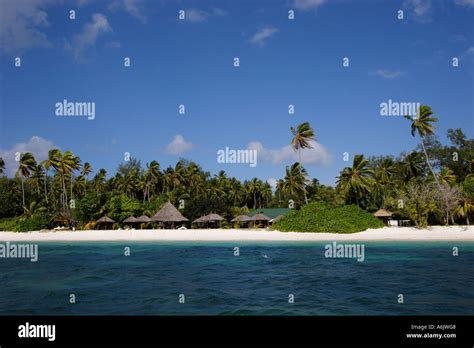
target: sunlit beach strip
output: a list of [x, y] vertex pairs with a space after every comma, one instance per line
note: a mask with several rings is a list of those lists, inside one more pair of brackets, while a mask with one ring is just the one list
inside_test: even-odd
[[338, 240], [381, 241], [474, 241], [474, 226], [451, 226], [447, 227], [437, 226], [426, 229], [419, 229], [411, 227], [387, 227], [379, 229], [369, 229], [362, 232], [346, 234], [336, 233], [315, 233], [283, 232], [261, 229], [201, 229], [179, 230], [95, 230], [75, 231], [37, 231], [21, 233], [13, 232], [0, 232], [0, 241], [134, 241], [270, 241], [315, 241]]

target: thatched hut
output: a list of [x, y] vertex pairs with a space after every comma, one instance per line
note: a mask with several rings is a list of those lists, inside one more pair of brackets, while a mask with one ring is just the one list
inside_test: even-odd
[[131, 216], [129, 217], [122, 222], [127, 225], [133, 227], [136, 222], [137, 219], [133, 216]]
[[182, 215], [174, 206], [174, 205], [168, 202], [150, 219], [153, 221], [159, 223], [160, 226], [165, 227], [169, 227], [174, 228], [176, 223], [182, 223], [190, 221]]
[[100, 227], [103, 227], [103, 229], [107, 229], [108, 226], [111, 230], [113, 226], [113, 224], [116, 222], [107, 216], [105, 215], [96, 221], [96, 225]]
[[143, 215], [141, 216], [136, 219], [136, 223], [140, 225], [141, 228], [144, 226], [142, 225], [148, 223], [152, 221], [147, 215]]
[[230, 223], [236, 223], [240, 226], [248, 226], [253, 220], [249, 216], [245, 215], [239, 215], [230, 221], [232, 222]]
[[254, 224], [254, 226], [261, 225], [266, 227], [271, 219], [267, 216], [261, 213], [257, 213], [259, 214], [255, 214], [252, 218], [252, 220]]
[[218, 227], [220, 222], [221, 221], [225, 219], [223, 217], [219, 215], [214, 213], [209, 214], [201, 217], [193, 221], [193, 224], [202, 225], [206, 225], [209, 227]]
[[373, 215], [379, 219], [382, 220], [385, 225], [388, 225], [389, 223], [389, 218], [394, 214], [384, 209], [380, 209], [373, 214]]

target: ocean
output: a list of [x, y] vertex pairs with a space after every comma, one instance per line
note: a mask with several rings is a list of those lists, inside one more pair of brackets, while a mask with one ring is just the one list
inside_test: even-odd
[[[39, 257], [37, 263], [26, 259], [0, 258], [0, 315], [327, 315], [474, 315], [474, 242], [364, 242], [365, 256], [361, 263], [355, 258], [325, 258], [325, 242], [213, 242], [57, 242], [39, 243]], [[459, 256], [453, 256], [453, 247], [459, 248]], [[125, 247], [130, 247], [130, 256], [124, 256]], [[71, 304], [71, 293], [75, 298], [75, 303]]]

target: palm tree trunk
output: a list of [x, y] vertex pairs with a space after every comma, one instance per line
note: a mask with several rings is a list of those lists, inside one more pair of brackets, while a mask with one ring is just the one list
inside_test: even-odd
[[[305, 185], [303, 183], [303, 190], [305, 202], [305, 204], [308, 204], [308, 201], [306, 191]], [[298, 150], [298, 154], [300, 166], [302, 167], [301, 152], [301, 147], [299, 147]]]
[[24, 183], [24, 179], [22, 175], [21, 179], [22, 189], [22, 198], [23, 204], [23, 208], [24, 210], [26, 206], [25, 201], [25, 196]]
[[45, 198], [47, 204], [48, 204], [47, 189], [47, 175], [45, 175], [44, 182]]

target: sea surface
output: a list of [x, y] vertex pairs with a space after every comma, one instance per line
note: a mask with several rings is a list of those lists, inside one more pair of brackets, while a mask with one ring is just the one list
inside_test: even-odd
[[[325, 242], [280, 242], [264, 243], [246, 242], [194, 243], [172, 242], [60, 242], [54, 243], [39, 243], [39, 258], [36, 263], [26, 259], [0, 258], [0, 315], [474, 315], [474, 242], [364, 242], [365, 259], [362, 263], [349, 258], [325, 258]], [[130, 256], [124, 256], [124, 247], [130, 247]], [[453, 256], [453, 247], [459, 247], [459, 256]], [[70, 293], [75, 295], [76, 303], [70, 304]], [[240, 256], [235, 256], [235, 247], [239, 247]], [[399, 303], [399, 294], [403, 294], [403, 303]], [[180, 295], [184, 295], [184, 303], [180, 303]], [[294, 303], [290, 303], [291, 293], [294, 297]]]

